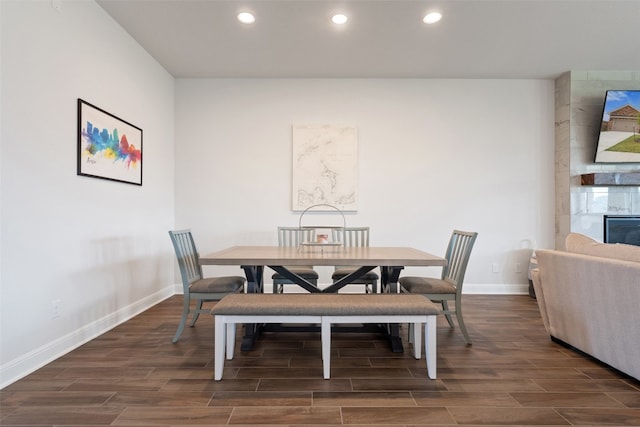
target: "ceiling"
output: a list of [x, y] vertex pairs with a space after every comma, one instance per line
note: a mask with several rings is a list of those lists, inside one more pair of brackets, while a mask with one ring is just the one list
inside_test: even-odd
[[[549, 79], [569, 70], [640, 70], [640, 53], [637, 48], [640, 37], [640, 0], [364, 0], [96, 0], [143, 48], [176, 78], [518, 78]], [[444, 18], [436, 24], [428, 26], [421, 22], [425, 12], [439, 10]], [[256, 23], [249, 25], [238, 23], [236, 13], [249, 10], [256, 15]], [[349, 20], [343, 27], [332, 24], [329, 17], [337, 11], [348, 15]]]

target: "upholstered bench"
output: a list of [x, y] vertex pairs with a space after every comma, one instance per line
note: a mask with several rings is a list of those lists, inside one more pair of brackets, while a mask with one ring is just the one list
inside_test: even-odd
[[236, 334], [236, 323], [316, 323], [321, 325], [323, 372], [325, 380], [330, 378], [330, 355], [331, 325], [335, 323], [409, 323], [411, 327], [414, 357], [420, 360], [421, 336], [421, 325], [425, 323], [425, 352], [428, 378], [436, 379], [436, 317], [440, 312], [439, 308], [424, 296], [407, 294], [334, 294], [313, 293], [309, 294], [234, 294], [226, 296], [214, 306], [211, 312], [215, 319], [214, 380], [221, 380], [224, 366], [225, 350], [228, 361], [233, 358]]

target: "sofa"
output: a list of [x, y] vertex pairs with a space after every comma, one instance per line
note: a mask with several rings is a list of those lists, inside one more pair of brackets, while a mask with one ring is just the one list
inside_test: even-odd
[[566, 250], [536, 250], [538, 268], [531, 273], [536, 297], [544, 325], [551, 338], [566, 344], [599, 360], [623, 373], [640, 381], [640, 246], [621, 244], [605, 244], [578, 233], [570, 233], [565, 240]]

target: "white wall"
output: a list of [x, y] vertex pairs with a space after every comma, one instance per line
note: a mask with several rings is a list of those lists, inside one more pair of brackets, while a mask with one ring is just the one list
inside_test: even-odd
[[[53, 10], [51, 1], [4, 1], [0, 2], [2, 50], [1, 55], [1, 218], [0, 349], [1, 387], [173, 293], [173, 255], [167, 232], [174, 224], [174, 79], [95, 3], [86, 1], [60, 2], [61, 11]], [[82, 98], [142, 128], [144, 132], [143, 187], [76, 176], [77, 119], [76, 98]], [[60, 300], [60, 317], [51, 320], [52, 300]]]
[[[467, 274], [465, 288], [469, 292], [526, 292], [530, 247], [554, 247], [554, 81], [525, 80], [299, 79], [177, 79], [176, 84], [176, 228], [192, 228], [202, 254], [236, 244], [275, 244], [277, 225], [298, 225], [298, 213], [291, 212], [291, 124], [333, 123], [357, 126], [359, 137], [359, 212], [347, 215], [347, 224], [372, 226], [371, 245], [411, 246], [442, 255], [453, 228], [480, 232]], [[217, 267], [211, 274], [241, 273], [237, 267]], [[492, 273], [492, 263], [499, 263], [500, 273]], [[515, 273], [516, 262], [521, 264], [522, 273]], [[325, 271], [321, 283], [330, 282]]]

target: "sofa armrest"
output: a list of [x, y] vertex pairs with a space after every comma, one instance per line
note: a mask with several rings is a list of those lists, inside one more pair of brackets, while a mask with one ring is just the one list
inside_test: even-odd
[[531, 277], [533, 284], [538, 305], [543, 323], [544, 326], [547, 332], [550, 333], [549, 319], [546, 307], [546, 302], [544, 297], [544, 293], [541, 285], [540, 276], [540, 272], [538, 268], [536, 268], [531, 271]]

